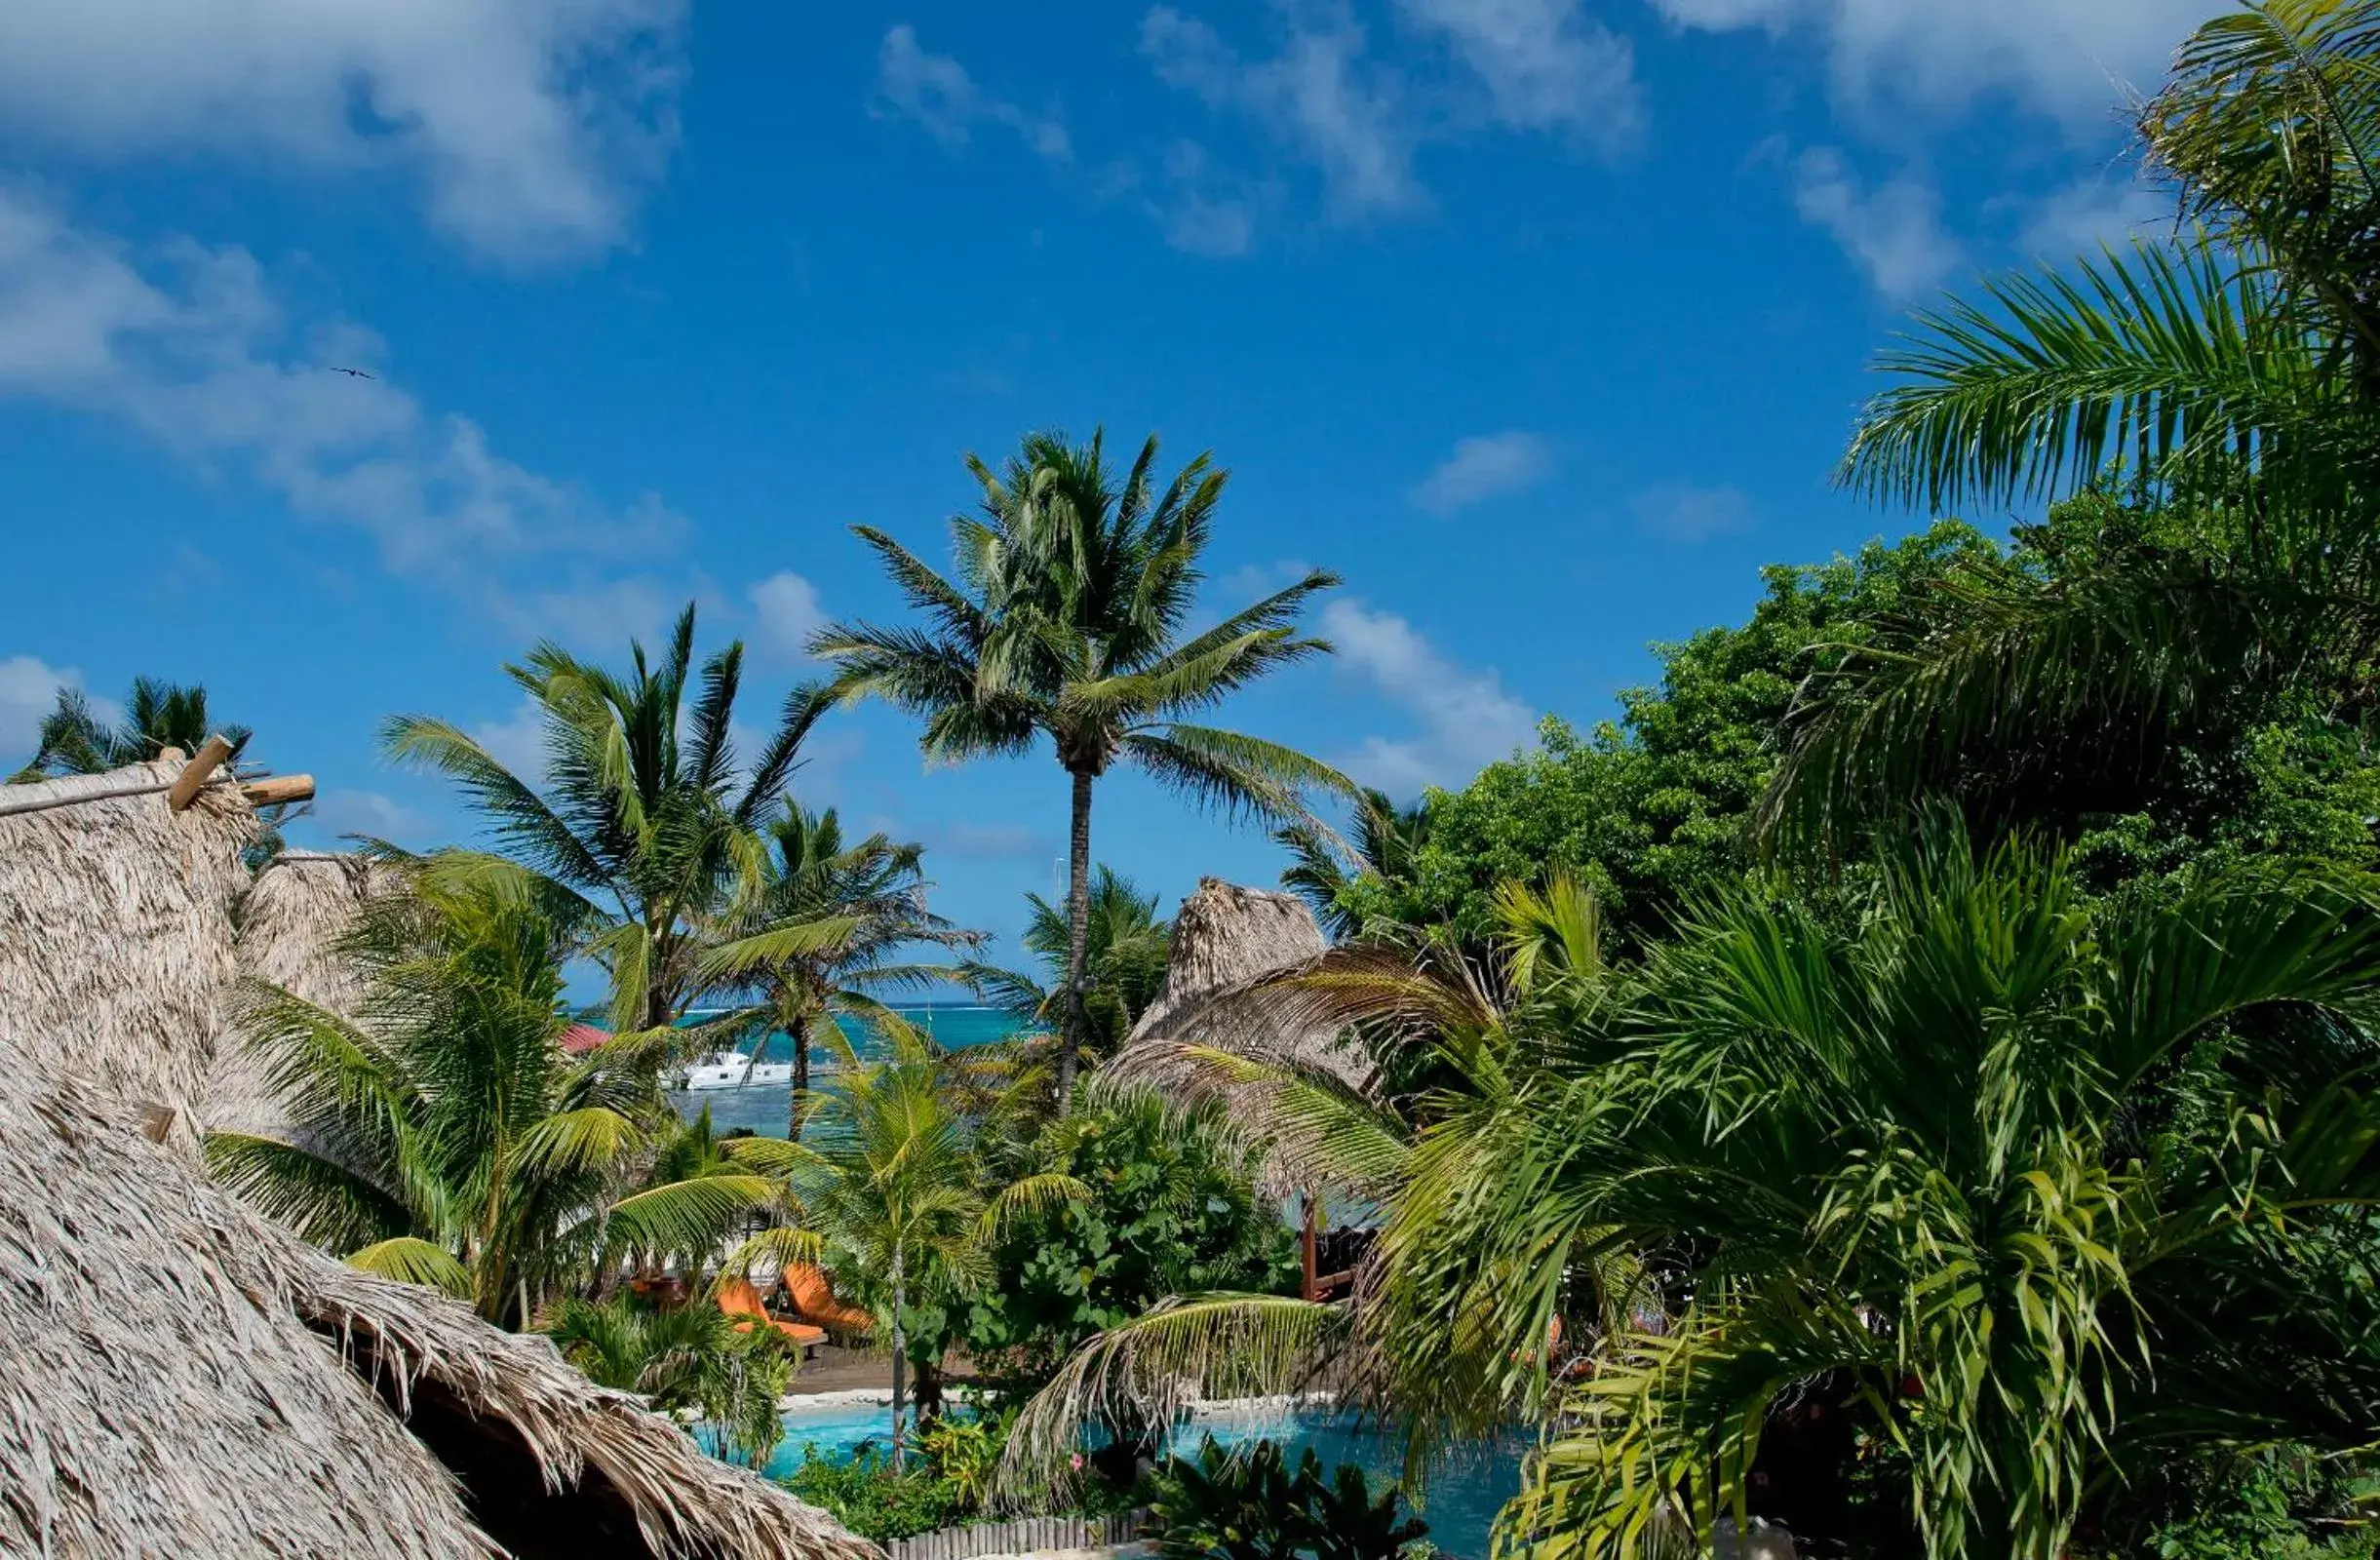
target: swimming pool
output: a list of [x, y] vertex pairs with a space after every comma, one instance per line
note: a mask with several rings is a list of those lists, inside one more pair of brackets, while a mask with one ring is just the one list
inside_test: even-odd
[[[1172, 1451], [1192, 1455], [1206, 1433], [1228, 1447], [1277, 1439], [1293, 1462], [1310, 1447], [1326, 1470], [1351, 1461], [1376, 1476], [1394, 1479], [1401, 1470], [1401, 1457], [1385, 1435], [1310, 1407], [1285, 1415], [1198, 1417], [1186, 1421], [1173, 1437]], [[1494, 1445], [1454, 1453], [1432, 1468], [1421, 1514], [1430, 1523], [1429, 1540], [1443, 1551], [1471, 1560], [1487, 1556], [1490, 1528], [1497, 1512], [1520, 1488], [1518, 1446]], [[821, 1456], [848, 1457], [864, 1442], [887, 1445], [891, 1429], [889, 1401], [880, 1397], [863, 1401], [836, 1399], [800, 1404], [783, 1415], [786, 1433], [766, 1470], [771, 1478], [786, 1475], [800, 1463], [806, 1447], [815, 1446]]]

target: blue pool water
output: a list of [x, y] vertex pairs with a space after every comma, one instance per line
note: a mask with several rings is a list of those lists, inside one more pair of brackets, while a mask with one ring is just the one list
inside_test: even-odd
[[[1430, 1524], [1429, 1540], [1442, 1550], [1468, 1560], [1481, 1560], [1488, 1554], [1490, 1530], [1497, 1512], [1519, 1489], [1518, 1448], [1490, 1447], [1452, 1456], [1432, 1470], [1421, 1513]], [[1321, 1414], [1304, 1413], [1286, 1420], [1189, 1422], [1175, 1436], [1171, 1450], [1191, 1456], [1207, 1432], [1227, 1447], [1268, 1438], [1279, 1440], [1293, 1462], [1310, 1447], [1326, 1470], [1353, 1461], [1378, 1477], [1396, 1478], [1402, 1463], [1396, 1448], [1382, 1434]], [[881, 1401], [803, 1405], [784, 1415], [786, 1433], [766, 1471], [773, 1478], [792, 1472], [811, 1445], [823, 1456], [848, 1457], [866, 1440], [883, 1448], [890, 1436], [890, 1408]]]
[[[690, 1120], [705, 1105], [710, 1108], [715, 1128], [722, 1131], [744, 1127], [765, 1136], [784, 1137], [791, 1104], [789, 1084], [756, 1085], [672, 1096], [682, 1115]], [[956, 1049], [1004, 1039], [1018, 1031], [1018, 1021], [1002, 1010], [990, 1007], [934, 1004], [893, 1009], [947, 1048]], [[789, 1038], [781, 1033], [770, 1035], [761, 1045], [761, 1060], [784, 1061], [789, 1056]], [[865, 1055], [874, 1038], [864, 1032], [853, 1034], [854, 1043]], [[813, 1048], [813, 1067], [821, 1061], [821, 1052]]]

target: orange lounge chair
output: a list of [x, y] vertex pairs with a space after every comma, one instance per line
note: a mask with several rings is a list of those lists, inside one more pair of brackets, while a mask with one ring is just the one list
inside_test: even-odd
[[800, 1263], [787, 1266], [782, 1274], [789, 1309], [802, 1321], [842, 1333], [865, 1335], [872, 1332], [875, 1318], [870, 1311], [841, 1303], [835, 1297], [825, 1272], [817, 1264]]
[[721, 1284], [716, 1297], [721, 1309], [728, 1316], [746, 1318], [735, 1323], [735, 1331], [748, 1332], [756, 1325], [764, 1324], [775, 1329], [802, 1350], [805, 1357], [828, 1337], [819, 1327], [783, 1320], [767, 1312], [757, 1290], [748, 1279], [739, 1277]]

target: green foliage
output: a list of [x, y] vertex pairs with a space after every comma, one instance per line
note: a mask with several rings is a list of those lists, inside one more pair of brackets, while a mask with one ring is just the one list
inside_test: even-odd
[[643, 1394], [659, 1411], [700, 1410], [723, 1454], [749, 1467], [764, 1466], [783, 1433], [777, 1405], [797, 1368], [791, 1353], [773, 1328], [737, 1333], [730, 1318], [713, 1306], [695, 1304], [660, 1310], [623, 1293], [601, 1303], [566, 1298], [541, 1326], [568, 1361], [599, 1384]]
[[[474, 877], [455, 882], [402, 865], [395, 870], [407, 890], [373, 900], [342, 947], [367, 984], [354, 1021], [266, 985], [242, 990], [242, 1022], [292, 1112], [289, 1137], [214, 1133], [206, 1146], [215, 1173], [266, 1212], [361, 1266], [413, 1281], [438, 1282], [471, 1299], [483, 1315], [527, 1323], [539, 1302], [613, 1261], [702, 1256], [776, 1193], [770, 1183], [721, 1159], [708, 1149], [708, 1120], [683, 1130], [646, 1070], [619, 1064], [620, 1041], [583, 1060], [566, 1056], [558, 1043], [566, 1021], [559, 960], [567, 945], [534, 900]], [[650, 1171], [683, 1158], [685, 1175], [656, 1182]]]
[[1349, 794], [1352, 785], [1331, 768], [1282, 744], [1195, 723], [1193, 719], [1272, 672], [1330, 650], [1328, 643], [1299, 636], [1296, 623], [1309, 599], [1338, 581], [1319, 569], [1196, 634], [1188, 634], [1227, 474], [1202, 453], [1161, 487], [1154, 473], [1158, 442], [1149, 439], [1126, 473], [1110, 465], [1099, 433], [1080, 447], [1052, 432], [1031, 435], [1001, 472], [971, 456], [967, 464], [982, 492], [981, 514], [951, 521], [956, 578], [948, 578], [877, 528], [858, 526], [924, 627], [833, 624], [813, 638], [812, 651], [836, 665], [835, 698], [881, 697], [922, 720], [921, 748], [943, 761], [1026, 753], [1045, 737], [1072, 782], [1066, 1021], [1060, 1036], [1056, 1095], [1070, 1097], [1090, 1021], [1070, 998], [1080, 990], [1090, 865], [1090, 812], [1095, 780], [1116, 763], [1129, 763], [1198, 806], [1288, 824], [1309, 819], [1303, 793], [1317, 787]]
[[991, 1253], [995, 1279], [966, 1302], [964, 1329], [968, 1349], [978, 1359], [1030, 1382], [1043, 1379], [1082, 1341], [1136, 1316], [1164, 1298], [1215, 1290], [1280, 1291], [1294, 1286], [1298, 1271], [1294, 1241], [1277, 1209], [1252, 1190], [1253, 1160], [1214, 1110], [1181, 1111], [1146, 1094], [1076, 1109], [1023, 1150], [1037, 1172], [1063, 1174], [1090, 1189], [1086, 1197], [1014, 1218]]
[[1402, 1511], [1401, 1496], [1392, 1484], [1375, 1494], [1360, 1466], [1342, 1463], [1326, 1481], [1315, 1452], [1308, 1448], [1293, 1469], [1277, 1444], [1268, 1440], [1229, 1453], [1209, 1436], [1194, 1459], [1173, 1458], [1163, 1467], [1151, 1515], [1160, 1560], [1392, 1560], [1422, 1542], [1428, 1524]]
[[2138, 1557], [2142, 1560], [2361, 1560], [2374, 1552], [2376, 1536], [2357, 1500], [2353, 1482], [2339, 1462], [2284, 1449], [2176, 1457], [2148, 1473], [2138, 1488], [2126, 1493], [2123, 1525], [2082, 1550], [2092, 1555]]
[[612, 981], [609, 1021], [616, 1032], [666, 1032], [701, 989], [704, 925], [738, 892], [756, 888], [762, 871], [759, 831], [783, 795], [806, 735], [826, 707], [812, 689], [795, 688], [767, 739], [755, 755], [738, 755], [731, 737], [744, 662], [740, 641], [694, 666], [695, 610], [686, 606], [656, 662], [633, 641], [627, 676], [578, 659], [549, 641], [506, 672], [536, 705], [543, 747], [542, 773], [517, 775], [466, 731], [447, 721], [417, 714], [393, 718], [383, 729], [382, 746], [392, 760], [444, 775], [459, 788], [493, 837], [497, 855], [449, 853], [449, 872], [522, 877], [575, 947], [602, 964]]
[[62, 775], [98, 773], [137, 762], [154, 760], [166, 746], [194, 756], [211, 735], [222, 734], [239, 749], [251, 735], [245, 725], [215, 726], [203, 685], [184, 686], [138, 676], [129, 690], [122, 719], [112, 726], [101, 721], [80, 689], [59, 686], [54, 710], [40, 722], [35, 755], [12, 780], [20, 784]]
[[815, 1448], [806, 1448], [803, 1460], [782, 1482], [796, 1496], [830, 1512], [855, 1535], [878, 1543], [953, 1526], [970, 1510], [956, 1483], [925, 1461], [913, 1462], [897, 1471], [883, 1452], [865, 1446], [849, 1460], [820, 1455]]
[[[1085, 1052], [1095, 1060], [1112, 1054], [1164, 987], [1171, 926], [1156, 914], [1157, 900], [1103, 863], [1094, 872], [1088, 896], [1084, 965]], [[1029, 892], [1029, 918], [1021, 943], [1040, 963], [1038, 975], [969, 962], [962, 972], [978, 989], [1027, 1025], [1052, 1033], [1064, 1023], [1071, 930], [1067, 910]]]
[[1681, 644], [1661, 647], [1661, 684], [1622, 693], [1623, 716], [1584, 736], [1548, 718], [1538, 753], [1492, 765], [1463, 791], [1429, 796], [1424, 841], [1396, 855], [1403, 871], [1367, 873], [1336, 896], [1337, 914], [1354, 925], [1438, 927], [1464, 943], [1483, 941], [1494, 920], [1492, 898], [1502, 881], [1541, 881], [1550, 868], [1566, 869], [1596, 890], [1623, 946], [1640, 946], [1658, 936], [1683, 904], [1742, 877], [1750, 864], [1743, 824], [1788, 745], [1788, 716], [1804, 677], [1838, 660], [1840, 645], [1861, 640], [1872, 618], [1911, 608], [1959, 559], [1989, 554], [1991, 545], [1970, 526], [1947, 522], [1895, 544], [1870, 543], [1854, 557], [1808, 567], [1776, 566], [1762, 570], [1767, 592], [1743, 627], [1708, 629]]

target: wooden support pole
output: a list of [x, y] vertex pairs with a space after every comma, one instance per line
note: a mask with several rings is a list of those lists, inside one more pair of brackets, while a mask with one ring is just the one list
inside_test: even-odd
[[316, 795], [316, 782], [310, 774], [272, 777], [253, 782], [242, 788], [242, 796], [255, 807], [286, 804], [310, 800]]
[[195, 758], [191, 760], [168, 791], [168, 800], [171, 809], [177, 813], [187, 809], [214, 773], [233, 753], [233, 744], [219, 733], [209, 737]]
[[1310, 1303], [1321, 1298], [1317, 1291], [1318, 1266], [1318, 1196], [1310, 1186], [1305, 1192], [1301, 1237], [1302, 1282], [1303, 1299]]

